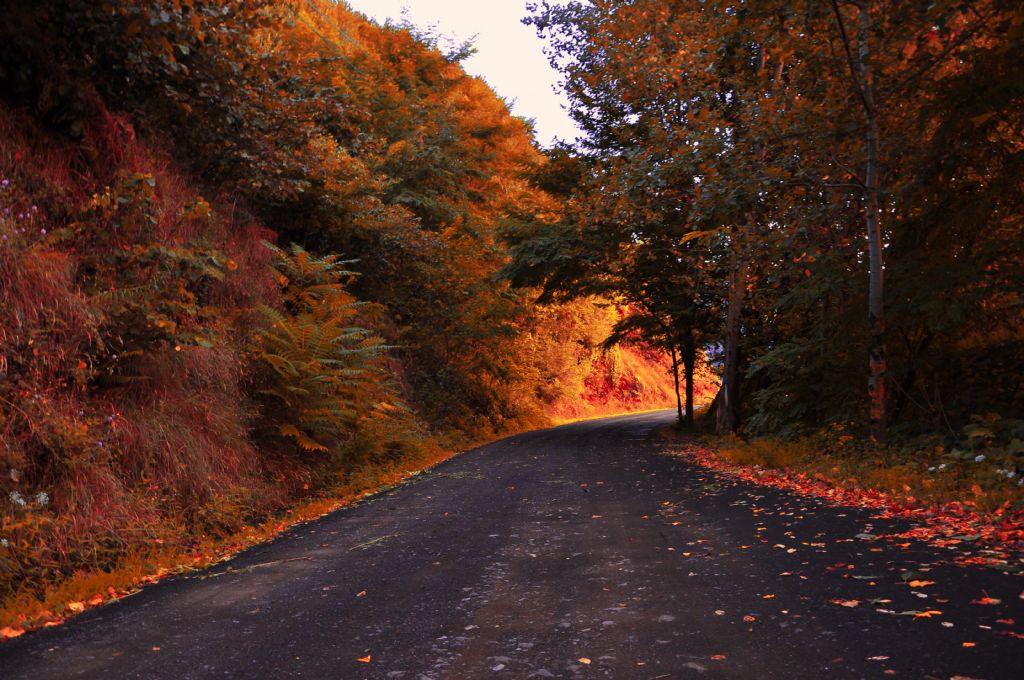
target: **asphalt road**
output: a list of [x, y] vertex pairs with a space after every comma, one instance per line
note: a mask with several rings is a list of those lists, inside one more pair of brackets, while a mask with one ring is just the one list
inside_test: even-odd
[[[304, 525], [211, 570], [162, 582], [122, 601], [98, 608], [61, 627], [30, 634], [0, 647], [0, 678], [42, 680], [54, 678], [325, 678], [336, 679], [575, 678], [670, 679], [685, 678], [1024, 678], [1024, 641], [1004, 634], [1024, 629], [1024, 579], [983, 567], [951, 567], [948, 550], [862, 538], [900, 528], [863, 510], [830, 507], [806, 498], [731, 480], [659, 453], [666, 442], [657, 434], [673, 417], [663, 412], [580, 423], [521, 435], [469, 452], [369, 501]], [[912, 589], [899, 575], [913, 569], [935, 584]], [[970, 604], [984, 596], [1002, 602], [988, 605]], [[915, 617], [909, 611], [942, 612]]]

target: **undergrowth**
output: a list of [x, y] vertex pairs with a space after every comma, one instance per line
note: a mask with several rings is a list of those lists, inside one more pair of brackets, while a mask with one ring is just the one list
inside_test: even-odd
[[741, 465], [790, 470], [820, 477], [839, 483], [877, 490], [925, 504], [939, 504], [970, 501], [982, 512], [992, 512], [1001, 507], [1022, 508], [1024, 501], [1024, 421], [1002, 418], [995, 415], [976, 415], [962, 431], [947, 435], [929, 435], [903, 439], [884, 446], [876, 446], [849, 425], [837, 424], [816, 433], [793, 439], [762, 437], [747, 440], [737, 437], [709, 437], [710, 441], [722, 457]]

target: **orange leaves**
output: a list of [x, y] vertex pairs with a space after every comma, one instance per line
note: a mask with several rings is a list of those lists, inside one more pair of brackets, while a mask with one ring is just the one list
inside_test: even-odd
[[23, 628], [14, 628], [6, 626], [0, 629], [0, 638], [7, 639], [12, 639], [21, 636], [26, 632]]
[[917, 612], [913, 614], [914, 619], [927, 618], [931, 618], [942, 614], [942, 611], [936, 610], [928, 610], [926, 611]]
[[843, 607], [851, 608], [858, 607], [862, 602], [858, 600], [845, 600], [835, 599], [830, 602]]
[[1002, 601], [999, 599], [986, 596], [972, 601], [971, 600], [971, 604], [978, 605], [999, 605]]
[[357, 658], [356, 661], [360, 663], [364, 663], [369, 664], [372, 660], [372, 655], [368, 654], [366, 656]]
[[917, 580], [912, 580], [908, 582], [908, 586], [915, 588], [920, 588], [930, 586], [935, 584], [935, 581]]
[[590, 658], [586, 657], [581, 657], [577, 660], [581, 663], [585, 665], [589, 665], [593, 662]]

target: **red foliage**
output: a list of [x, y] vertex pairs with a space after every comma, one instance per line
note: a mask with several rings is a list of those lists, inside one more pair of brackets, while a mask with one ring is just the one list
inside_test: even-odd
[[[940, 505], [925, 505], [912, 498], [902, 497], [826, 478], [822, 475], [810, 475], [790, 470], [779, 470], [741, 465], [724, 459], [712, 450], [694, 445], [677, 450], [672, 453], [703, 467], [759, 485], [783, 489], [822, 500], [832, 504], [876, 509], [880, 518], [899, 518], [913, 521], [918, 525], [904, 532], [879, 537], [898, 541], [916, 540], [944, 548], [973, 544], [989, 547], [985, 554], [959, 555], [953, 559], [957, 564], [984, 564], [996, 566], [1005, 565], [1012, 554], [1024, 550], [1024, 509], [1011, 510], [1008, 503], [991, 513], [982, 513], [972, 501], [951, 502]], [[978, 537], [970, 542], [964, 541], [965, 536]]]

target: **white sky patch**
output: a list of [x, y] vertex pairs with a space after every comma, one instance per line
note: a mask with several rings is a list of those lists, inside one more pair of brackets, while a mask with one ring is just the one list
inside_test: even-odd
[[382, 24], [390, 18], [395, 22], [401, 21], [403, 9], [408, 9], [408, 18], [419, 27], [435, 26], [441, 34], [452, 36], [458, 43], [477, 36], [474, 42], [478, 52], [462, 63], [468, 73], [481, 77], [501, 96], [509, 102], [515, 115], [535, 120], [538, 141], [547, 147], [556, 138], [572, 142], [579, 132], [563, 107], [567, 99], [554, 91], [559, 78], [558, 72], [552, 69], [543, 51], [545, 43], [532, 28], [520, 22], [527, 15], [526, 0], [346, 0], [350, 7]]

